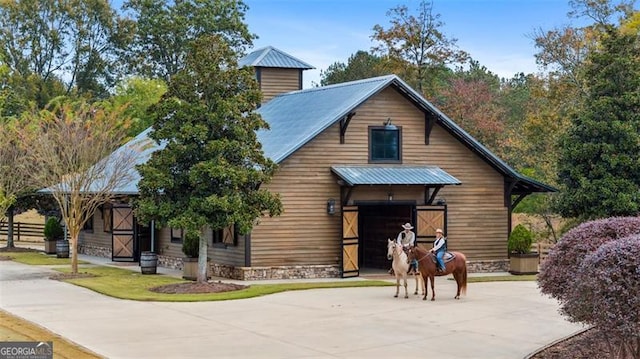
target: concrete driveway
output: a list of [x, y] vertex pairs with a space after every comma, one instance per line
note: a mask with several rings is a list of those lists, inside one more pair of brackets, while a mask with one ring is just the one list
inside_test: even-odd
[[439, 277], [436, 283], [436, 302], [424, 301], [411, 294], [409, 299], [393, 298], [395, 287], [328, 289], [295, 291], [236, 301], [185, 303], [139, 302], [115, 299], [69, 284], [47, 279], [50, 269], [0, 260], [0, 308], [33, 322], [108, 358], [418, 358], [520, 358], [551, 342], [580, 330], [581, 326], [567, 322], [557, 312], [558, 306], [555, 301], [540, 295], [535, 282], [513, 282], [469, 283], [467, 295], [460, 300], [454, 300], [456, 282]]

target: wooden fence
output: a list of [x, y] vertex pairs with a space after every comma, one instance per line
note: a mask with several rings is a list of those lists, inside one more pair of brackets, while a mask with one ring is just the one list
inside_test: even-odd
[[538, 252], [540, 254], [539, 259], [540, 263], [545, 260], [548, 255], [551, 248], [553, 248], [554, 244], [546, 243], [533, 243], [530, 250]]
[[[43, 235], [45, 224], [28, 223], [18, 222], [13, 222], [13, 229], [14, 241], [28, 240], [30, 241], [39, 240], [43, 240], [44, 234]], [[0, 238], [6, 241], [8, 229], [8, 222], [0, 222]]]

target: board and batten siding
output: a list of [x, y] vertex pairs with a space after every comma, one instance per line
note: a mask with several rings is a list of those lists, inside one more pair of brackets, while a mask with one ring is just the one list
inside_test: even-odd
[[[430, 137], [430, 145], [425, 145], [425, 117], [423, 113], [391, 87], [382, 91], [357, 108], [345, 134], [345, 143], [340, 145], [339, 122], [333, 125], [282, 162], [272, 182], [267, 186], [270, 191], [281, 194], [285, 212], [277, 218], [263, 217], [252, 233], [252, 266], [267, 266], [309, 264], [339, 264], [341, 253], [341, 238], [340, 187], [330, 169], [332, 165], [355, 165], [368, 163], [368, 127], [381, 126], [388, 117], [402, 132], [402, 164], [438, 166], [461, 181], [462, 185], [444, 187], [437, 196], [446, 199], [448, 206], [448, 227], [449, 249], [463, 251], [469, 260], [505, 259], [507, 252], [507, 209], [504, 205], [504, 180], [502, 176], [440, 126], [435, 126]], [[358, 186], [353, 192], [350, 200], [387, 200], [388, 187]], [[414, 200], [421, 205], [424, 198], [424, 186], [392, 186], [395, 200]], [[326, 213], [326, 201], [333, 197], [337, 203], [335, 216]]]
[[262, 102], [265, 103], [267, 102], [277, 95], [301, 89], [302, 71], [299, 69], [277, 68], [260, 68], [260, 88], [263, 94]]

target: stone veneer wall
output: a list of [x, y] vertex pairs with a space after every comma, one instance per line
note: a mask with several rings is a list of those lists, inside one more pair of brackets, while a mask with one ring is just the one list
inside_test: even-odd
[[509, 259], [502, 260], [497, 260], [475, 261], [467, 261], [467, 273], [498, 272], [507, 272], [509, 269]]
[[112, 253], [111, 248], [95, 246], [83, 244], [78, 244], [78, 254], [84, 254], [92, 256], [107, 258], [112, 258]]

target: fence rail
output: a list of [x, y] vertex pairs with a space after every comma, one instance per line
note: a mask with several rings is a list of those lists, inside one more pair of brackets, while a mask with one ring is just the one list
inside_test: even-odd
[[553, 248], [554, 244], [546, 243], [533, 243], [531, 247], [531, 250], [539, 253], [539, 261], [540, 263], [545, 260], [548, 255], [551, 248]]
[[[17, 222], [13, 222], [13, 228], [14, 240], [17, 241], [29, 239], [33, 239], [42, 240], [44, 237], [43, 233], [45, 225], [43, 224], [29, 223]], [[7, 222], [0, 222], [0, 236], [6, 239], [9, 227]]]

